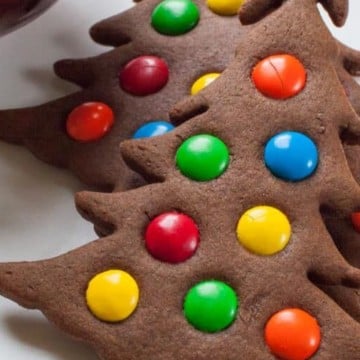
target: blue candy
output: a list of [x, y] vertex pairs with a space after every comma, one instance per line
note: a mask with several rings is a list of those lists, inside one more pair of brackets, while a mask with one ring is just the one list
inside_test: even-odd
[[151, 137], [162, 135], [174, 129], [174, 126], [168, 122], [164, 121], [153, 121], [143, 125], [137, 130], [133, 136], [134, 139], [146, 138]]
[[319, 161], [318, 150], [316, 145], [311, 138], [301, 133], [293, 131], [286, 131], [278, 134], [271, 138], [266, 144], [264, 152], [264, 160], [268, 169], [277, 177], [287, 181], [300, 181], [305, 179], [312, 175], [316, 169]]

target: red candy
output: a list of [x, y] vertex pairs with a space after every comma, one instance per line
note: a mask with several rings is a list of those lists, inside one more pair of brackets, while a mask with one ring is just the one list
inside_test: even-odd
[[355, 212], [351, 214], [351, 219], [353, 226], [356, 231], [360, 233], [360, 212]]
[[191, 218], [184, 214], [175, 212], [167, 212], [155, 217], [148, 226], [145, 233], [145, 241], [147, 249], [152, 256], [161, 261], [172, 263], [177, 263], [185, 261], [195, 253], [199, 243], [199, 232], [196, 224]]
[[265, 330], [265, 339], [268, 346], [272, 353], [283, 360], [305, 360], [310, 358], [316, 352], [320, 345], [321, 337], [320, 328], [315, 318], [303, 310], [295, 308], [291, 308], [280, 311], [272, 316], [266, 325]]
[[111, 128], [114, 122], [114, 115], [112, 109], [105, 104], [98, 102], [88, 102], [76, 107], [69, 115], [67, 119], [66, 128], [68, 135], [75, 140], [82, 142], [88, 142], [97, 140], [103, 137]]
[[286, 99], [296, 95], [303, 89], [306, 83], [306, 70], [300, 61], [292, 55], [283, 54], [281, 55], [275, 55], [267, 57], [258, 63], [253, 69], [252, 76], [253, 81], [257, 89], [266, 96], [276, 99]]
[[121, 87], [127, 92], [139, 96], [143, 96], [158, 92], [160, 90], [166, 85], [169, 77], [169, 70], [165, 61], [158, 57], [154, 56], [140, 56], [127, 63], [120, 73], [119, 78]]

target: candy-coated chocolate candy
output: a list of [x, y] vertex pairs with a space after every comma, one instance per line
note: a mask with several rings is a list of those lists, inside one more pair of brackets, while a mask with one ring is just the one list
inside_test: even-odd
[[138, 96], [144, 96], [158, 92], [167, 84], [169, 77], [169, 71], [168, 66], [164, 60], [155, 56], [145, 55], [136, 58], [127, 63], [120, 72], [119, 79], [121, 88], [129, 93]]
[[214, 136], [206, 134], [191, 136], [178, 148], [176, 155], [176, 163], [182, 174], [193, 180], [200, 181], [208, 181], [216, 178], [223, 174], [227, 167], [230, 160], [229, 151], [226, 145], [218, 138]]
[[197, 329], [204, 332], [212, 333], [222, 331], [231, 325], [236, 318], [238, 307], [238, 301], [236, 293], [230, 286], [223, 282], [215, 280], [207, 280], [199, 283], [190, 289], [187, 294], [184, 301], [184, 313], [188, 322]]
[[171, 123], [164, 121], [153, 121], [143, 125], [134, 133], [133, 137], [134, 139], [147, 138], [162, 135], [174, 129], [174, 127]]
[[84, 103], [72, 110], [67, 119], [66, 124], [66, 129], [69, 136], [76, 141], [85, 142], [95, 141], [103, 137], [111, 128], [114, 122], [114, 115], [112, 109], [104, 103], [98, 102], [87, 102], [89, 103]]
[[300, 61], [292, 55], [284, 54], [273, 55], [266, 58], [259, 62], [253, 69], [252, 76], [253, 81], [257, 89], [266, 96], [276, 99], [286, 99], [296, 95], [303, 89], [306, 83], [306, 70]]
[[137, 283], [133, 277], [125, 271], [119, 270], [109, 270], [98, 274], [90, 280], [86, 293], [86, 301], [90, 310], [95, 316], [101, 320], [109, 322], [119, 322], [129, 317], [137, 307], [139, 296], [139, 289]]
[[157, 259], [161, 261], [172, 263], [177, 263], [185, 261], [195, 253], [199, 243], [199, 232], [196, 223], [188, 216], [184, 214], [176, 212], [166, 212], [154, 218], [149, 224], [145, 233], [145, 242], [149, 253]]
[[351, 214], [351, 219], [353, 226], [356, 231], [360, 233], [360, 212], [355, 212]]
[[238, 12], [244, 1], [245, 0], [207, 0], [207, 5], [211, 11], [212, 10], [215, 13], [219, 15], [229, 16], [236, 15]]
[[264, 160], [268, 169], [277, 177], [287, 181], [300, 181], [305, 179], [312, 175], [318, 166], [319, 159], [318, 150], [316, 145], [311, 138], [301, 133], [292, 131], [286, 131], [278, 134], [271, 138], [266, 144], [264, 154]]
[[306, 312], [300, 309], [294, 308], [289, 308], [278, 312], [271, 317], [267, 323], [265, 329], [265, 340], [267, 345], [273, 354], [278, 357], [285, 360], [305, 360], [310, 358], [318, 350], [321, 340], [321, 331], [316, 319]]
[[190, 0], [165, 0], [157, 5], [152, 14], [152, 20], [151, 18], [152, 25], [156, 31], [162, 34], [175, 36], [186, 33], [194, 28], [197, 24], [200, 18], [200, 11], [194, 2]]
[[209, 73], [202, 76], [195, 81], [191, 88], [191, 95], [195, 95], [196, 94], [203, 89], [209, 85], [220, 76], [220, 73]]
[[273, 207], [267, 206], [257, 206], [246, 211], [241, 217], [237, 226], [237, 236], [239, 241], [245, 248], [254, 253], [260, 255], [272, 255], [281, 251], [287, 246], [291, 235], [291, 226], [285, 214]]

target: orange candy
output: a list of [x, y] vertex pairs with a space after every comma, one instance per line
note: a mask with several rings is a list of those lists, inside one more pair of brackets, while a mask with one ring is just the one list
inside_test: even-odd
[[289, 308], [278, 312], [271, 317], [267, 323], [265, 329], [265, 341], [271, 352], [278, 357], [284, 360], [305, 360], [310, 358], [318, 349], [320, 344], [321, 338], [320, 328], [316, 319], [306, 312], [300, 309], [294, 308]]
[[95, 141], [101, 138], [109, 132], [114, 122], [114, 115], [112, 109], [104, 103], [98, 102], [88, 102], [80, 105], [71, 111], [71, 112], [68, 116], [66, 124], [66, 129], [69, 136], [73, 139], [80, 142], [86, 142]]
[[303, 89], [306, 83], [306, 70], [300, 61], [292, 55], [284, 54], [270, 56], [260, 61], [254, 68], [252, 74], [252, 79], [257, 89], [266, 96], [276, 99], [286, 99], [296, 95]]
[[351, 219], [353, 226], [356, 231], [360, 233], [360, 212], [355, 212], [351, 214]]

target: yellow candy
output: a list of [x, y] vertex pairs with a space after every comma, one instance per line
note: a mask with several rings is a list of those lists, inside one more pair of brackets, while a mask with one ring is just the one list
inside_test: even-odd
[[245, 248], [254, 253], [260, 255], [272, 255], [284, 249], [288, 243], [291, 235], [291, 226], [285, 214], [273, 207], [267, 206], [257, 206], [246, 211], [241, 217], [237, 226], [237, 236], [239, 241]]
[[191, 90], [191, 95], [195, 95], [196, 94], [207, 86], [215, 80], [220, 76], [220, 73], [209, 73], [202, 76], [193, 83]]
[[245, 0], [207, 0], [207, 6], [215, 13], [219, 15], [229, 16], [236, 15], [238, 12], [244, 1]]
[[129, 317], [133, 312], [137, 306], [139, 298], [139, 288], [134, 278], [126, 272], [119, 270], [109, 270], [104, 272], [100, 273], [90, 280], [86, 293], [86, 299], [88, 307], [95, 316], [101, 320], [109, 322], [116, 322], [121, 321]]

